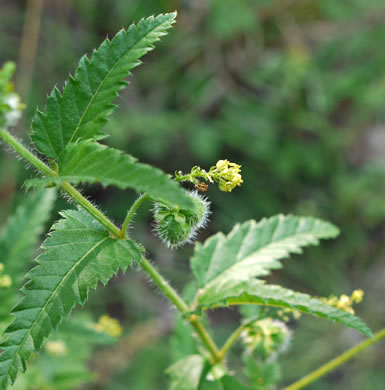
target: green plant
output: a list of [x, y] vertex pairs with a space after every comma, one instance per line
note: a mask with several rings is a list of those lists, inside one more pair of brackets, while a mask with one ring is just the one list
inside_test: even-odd
[[[172, 248], [193, 239], [195, 231], [205, 225], [209, 211], [207, 201], [183, 188], [179, 183], [192, 183], [200, 190], [206, 186], [199, 181], [218, 182], [220, 191], [229, 192], [242, 184], [239, 165], [222, 159], [207, 171], [195, 166], [187, 175], [177, 171], [174, 179], [160, 170], [138, 162], [136, 158], [97, 142], [106, 137], [103, 128], [114, 108], [113, 101], [120, 90], [128, 84], [123, 80], [174, 22], [175, 14], [166, 14], [146, 19], [119, 32], [111, 41], [106, 39], [90, 58], [83, 57], [74, 76], [70, 77], [62, 92], [55, 88], [49, 97], [45, 112], [37, 110], [32, 123], [32, 138], [38, 157], [27, 149], [4, 128], [0, 130], [0, 138], [44, 176], [27, 181], [26, 187], [56, 187], [78, 205], [78, 209], [61, 211], [61, 219], [53, 225], [36, 261], [37, 265], [27, 273], [27, 281], [22, 290], [24, 296], [13, 310], [14, 320], [5, 331], [0, 353], [0, 390], [15, 382], [18, 371], [25, 371], [27, 362], [33, 354], [39, 352], [44, 342], [71, 312], [76, 304], [85, 305], [89, 291], [101, 282], [105, 285], [119, 271], [138, 264], [181, 313], [176, 330], [179, 339], [189, 339], [189, 348], [184, 349], [179, 360], [167, 370], [173, 390], [269, 388], [279, 380], [277, 357], [287, 343], [288, 333], [282, 321], [301, 312], [332, 320], [372, 337], [372, 332], [360, 319], [352, 314], [351, 306], [342, 306], [279, 286], [265, 283], [261, 278], [281, 267], [281, 260], [291, 254], [301, 253], [303, 247], [318, 244], [319, 240], [337, 237], [339, 230], [333, 225], [315, 218], [278, 215], [258, 222], [250, 221], [236, 225], [228, 235], [217, 233], [202, 244], [196, 243], [191, 263], [194, 279], [182, 298], [145, 256], [144, 247], [129, 237], [128, 230], [136, 211], [147, 199], [155, 203], [154, 214], [160, 238]], [[100, 183], [105, 186], [112, 185], [122, 189], [130, 188], [142, 194], [128, 211], [120, 229], [73, 186], [83, 183]], [[210, 334], [205, 313], [212, 308], [245, 305], [242, 322], [220, 350]], [[240, 337], [245, 341], [244, 361], [251, 381], [244, 386], [231, 373], [225, 361], [226, 354]], [[384, 332], [379, 332], [374, 340], [380, 339]]]

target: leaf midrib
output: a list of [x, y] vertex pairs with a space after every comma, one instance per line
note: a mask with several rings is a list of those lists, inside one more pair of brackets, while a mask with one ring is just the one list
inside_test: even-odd
[[[25, 336], [22, 339], [12, 359], [11, 363], [10, 368], [13, 367], [16, 357], [19, 356], [21, 349], [25, 342], [27, 337], [31, 334], [31, 331], [38, 322], [41, 316], [44, 311], [48, 314], [46, 309], [48, 305], [61, 287], [62, 287], [64, 283], [68, 278], [74, 271], [77, 266], [91, 253], [99, 246], [110, 237], [106, 236], [105, 238], [98, 242], [91, 248], [73, 265], [65, 276], [52, 293], [48, 300], [43, 306], [40, 311], [39, 315], [37, 317], [33, 322]], [[9, 377], [9, 368], [8, 370], [8, 375]], [[34, 347], [35, 349], [35, 344]]]
[[[229, 273], [232, 269], [236, 269], [239, 265], [243, 263], [249, 258], [258, 256], [258, 252], [269, 249], [269, 247], [279, 245], [285, 242], [293, 239], [296, 237], [303, 237], [308, 236], [315, 241], [319, 240], [321, 238], [310, 232], [305, 233], [299, 233], [288, 236], [278, 241], [272, 241], [268, 244], [259, 248], [247, 256], [231, 265], [230, 267], [223, 271], [219, 274], [208, 280], [206, 280], [206, 286], [204, 290], [208, 289], [212, 283], [213, 283], [219, 278], [223, 277], [223, 275]], [[270, 261], [282, 259], [284, 257], [272, 257]], [[295, 252], [285, 248], [284, 250], [289, 254]], [[298, 244], [297, 249], [301, 250], [302, 246]]]
[[76, 128], [68, 142], [69, 143], [73, 142], [73, 139], [76, 134], [80, 128], [81, 125], [84, 118], [100, 90], [111, 73], [116, 67], [123, 59], [128, 53], [128, 52], [132, 50], [138, 45], [142, 42], [143, 39], [164, 23], [162, 22], [149, 31], [144, 35], [132, 46], [126, 51], [124, 55], [119, 58], [101, 82], [96, 91], [93, 95], [89, 103], [83, 113]]

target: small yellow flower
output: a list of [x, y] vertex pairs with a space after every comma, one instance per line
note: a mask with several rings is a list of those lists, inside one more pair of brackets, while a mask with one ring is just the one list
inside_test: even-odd
[[112, 337], [117, 338], [122, 334], [122, 328], [118, 320], [111, 317], [107, 315], [103, 315], [96, 324], [92, 324], [91, 327], [100, 332], [106, 333]]
[[58, 341], [51, 341], [47, 342], [46, 347], [45, 347], [48, 353], [54, 356], [65, 356], [67, 353], [67, 347], [64, 341], [60, 340], [56, 340]]
[[364, 295], [364, 291], [362, 289], [358, 289], [358, 290], [353, 291], [352, 295], [352, 299], [355, 303], [359, 303], [362, 302]]
[[216, 167], [218, 171], [221, 171], [227, 168], [229, 161], [227, 160], [220, 160], [216, 163]]
[[12, 286], [12, 280], [10, 276], [8, 275], [4, 275], [0, 277], [0, 288], [7, 288]]
[[[243, 181], [241, 174], [241, 165], [233, 163], [226, 159], [224, 160], [220, 160], [207, 171], [195, 165], [191, 170], [191, 173], [185, 175], [180, 171], [176, 172], [175, 175], [176, 180], [180, 182], [187, 181], [193, 182], [197, 189], [200, 190], [201, 183], [199, 182], [198, 178], [202, 178], [211, 183], [218, 182], [220, 191], [231, 192], [236, 187], [241, 185]], [[208, 189], [204, 186], [204, 190]]]
[[342, 294], [338, 302], [337, 307], [344, 309], [344, 308], [349, 307], [352, 303], [351, 298], [345, 294]]
[[219, 160], [214, 168], [209, 171], [211, 176], [215, 181], [219, 182], [219, 190], [226, 192], [231, 192], [236, 186], [240, 186], [244, 182], [240, 173], [241, 171], [241, 166], [235, 163], [233, 163], [227, 160]]
[[356, 313], [352, 307], [354, 303], [359, 303], [362, 301], [364, 294], [363, 290], [359, 289], [354, 291], [353, 292], [351, 297], [345, 294], [343, 294], [339, 297], [335, 296], [331, 296], [328, 298], [321, 298], [321, 302], [322, 301], [330, 305], [343, 310], [352, 314]]

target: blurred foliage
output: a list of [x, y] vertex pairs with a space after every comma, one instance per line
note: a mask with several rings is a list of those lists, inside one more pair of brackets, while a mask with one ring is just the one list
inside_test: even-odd
[[[83, 53], [98, 45], [108, 33], [110, 37], [121, 28], [144, 16], [178, 9], [178, 25], [157, 50], [145, 58], [145, 65], [135, 70], [129, 87], [118, 101], [121, 108], [108, 125], [109, 143], [167, 171], [181, 170], [188, 172], [195, 164], [207, 169], [218, 160], [226, 158], [241, 164], [244, 184], [230, 195], [211, 187], [207, 194], [214, 204], [212, 221], [200, 239], [220, 229], [226, 233], [234, 223], [252, 217], [257, 219], [280, 212], [312, 215], [329, 220], [339, 226], [343, 234], [338, 240], [308, 251], [306, 258], [295, 258], [276, 282], [316, 295], [351, 293], [354, 288], [363, 288], [367, 296], [357, 313], [374, 329], [382, 327], [385, 309], [377, 303], [383, 302], [385, 281], [385, 202], [385, 53], [379, 44], [385, 40], [385, 9], [382, 0], [317, 1], [313, 0], [111, 0], [51, 0], [44, 5], [33, 87], [25, 101], [27, 119], [45, 101], [47, 93], [58, 80], [65, 80]], [[283, 358], [282, 376], [285, 382], [296, 379], [358, 341], [356, 334], [326, 323], [303, 318], [296, 325], [291, 351]], [[97, 317], [106, 312], [121, 319], [128, 333], [132, 326], [168, 311], [169, 307], [140, 274], [133, 273], [113, 282], [108, 290], [100, 290], [92, 296], [87, 308]], [[151, 340], [140, 351], [127, 357], [126, 366], [106, 384], [100, 384], [99, 389], [165, 389], [163, 369], [171, 362], [167, 340]], [[382, 389], [385, 379], [381, 346], [377, 346], [333, 374], [312, 385], [308, 389]], [[165, 248], [150, 234], [151, 220], [145, 211], [137, 215], [138, 226], [134, 234], [143, 242], [166, 275], [181, 289], [185, 283], [188, 265], [182, 258], [191, 254], [191, 247], [175, 253]], [[0, 63], [18, 60], [18, 50], [24, 22], [25, 1], [2, 0], [0, 18], [2, 37], [0, 44]], [[134, 198], [133, 193], [90, 187], [88, 192], [116, 219], [121, 218]], [[2, 152], [0, 156], [0, 208], [13, 190], [8, 160]], [[210, 320], [228, 333], [233, 324], [234, 311], [218, 311]], [[21, 189], [14, 197], [14, 208], [25, 195]], [[20, 184], [28, 173], [21, 169], [17, 180]], [[49, 359], [43, 359], [37, 364], [53, 364]], [[235, 348], [233, 359], [241, 359]]]

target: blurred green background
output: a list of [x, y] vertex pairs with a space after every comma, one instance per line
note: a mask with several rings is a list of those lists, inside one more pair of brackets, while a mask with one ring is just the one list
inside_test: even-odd
[[[385, 318], [385, 29], [385, 8], [383, 0], [108, 0], [0, 0], [0, 64], [8, 60], [17, 62], [16, 89], [27, 106], [23, 123], [16, 131], [27, 140], [30, 120], [37, 105], [43, 109], [47, 94], [55, 84], [61, 87], [84, 53], [91, 53], [107, 35], [112, 36], [121, 28], [148, 15], [178, 10], [178, 20], [174, 30], [145, 59], [118, 100], [119, 108], [108, 125], [108, 143], [171, 173], [176, 170], [189, 171], [194, 164], [207, 168], [223, 157], [241, 164], [245, 184], [230, 194], [221, 192], [214, 186], [206, 193], [212, 202], [213, 215], [207, 230], [200, 235], [200, 241], [218, 231], [228, 232], [234, 223], [251, 218], [258, 219], [282, 212], [316, 216], [331, 221], [341, 228], [342, 234], [336, 241], [326, 243], [286, 262], [286, 267], [271, 277], [269, 281], [317, 296], [348, 293], [357, 288], [365, 290], [365, 299], [356, 312], [375, 330], [384, 326]], [[99, 373], [75, 385], [59, 388], [161, 390], [167, 387], [164, 371], [174, 357], [169, 347], [173, 313], [170, 305], [140, 272], [130, 272], [113, 280], [108, 287], [93, 293], [85, 310], [94, 318], [106, 313], [121, 320], [125, 336], [110, 349], [98, 349], [89, 356], [91, 371]], [[282, 384], [288, 384], [359, 341], [359, 333], [314, 318], [304, 317], [292, 326], [295, 331], [291, 349], [282, 359]], [[328, 376], [309, 386], [310, 390], [333, 389], [340, 390], [385, 389], [384, 346], [382, 342]], [[149, 207], [139, 213], [133, 235], [145, 245], [151, 258], [180, 291], [189, 279], [188, 257], [193, 253], [191, 245], [175, 253], [167, 249], [153, 236]], [[0, 221], [1, 225], [26, 194], [20, 185], [33, 174], [2, 149], [0, 153]], [[118, 223], [136, 194], [93, 186], [85, 191]], [[220, 342], [235, 327], [239, 317], [235, 310], [220, 310], [211, 316], [216, 338]], [[61, 200], [56, 203], [56, 210], [73, 207]], [[236, 363], [240, 351], [234, 348], [233, 358]], [[50, 389], [38, 384], [35, 389]], [[58, 218], [56, 212], [49, 223]]]

